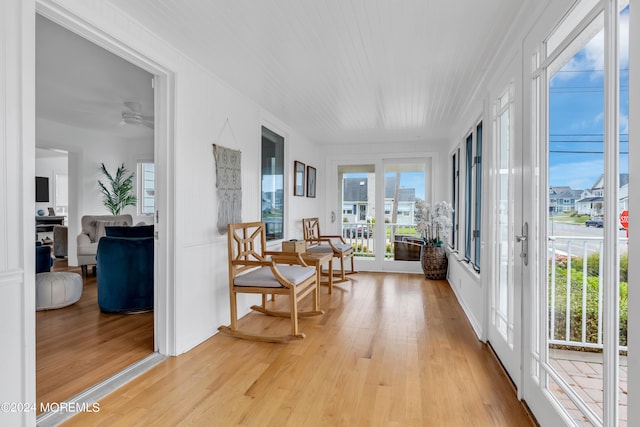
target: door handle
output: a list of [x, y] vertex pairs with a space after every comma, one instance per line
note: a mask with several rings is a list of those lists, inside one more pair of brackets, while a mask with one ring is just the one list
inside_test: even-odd
[[518, 243], [522, 243], [521, 251], [520, 256], [523, 260], [525, 266], [529, 265], [528, 264], [528, 222], [524, 222], [522, 229], [522, 235], [516, 236], [516, 240]]

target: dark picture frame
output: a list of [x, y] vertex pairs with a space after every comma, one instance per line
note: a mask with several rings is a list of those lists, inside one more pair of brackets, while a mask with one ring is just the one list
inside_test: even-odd
[[303, 196], [304, 198], [305, 192], [305, 164], [299, 161], [294, 161], [294, 196]]
[[307, 197], [314, 198], [316, 197], [316, 168], [311, 166], [307, 166]]

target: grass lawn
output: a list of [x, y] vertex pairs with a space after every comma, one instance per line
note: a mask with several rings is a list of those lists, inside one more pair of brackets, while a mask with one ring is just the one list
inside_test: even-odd
[[557, 223], [572, 224], [583, 225], [591, 216], [587, 215], [572, 214], [564, 212], [553, 215], [553, 219], [549, 218], [550, 222], [552, 220]]

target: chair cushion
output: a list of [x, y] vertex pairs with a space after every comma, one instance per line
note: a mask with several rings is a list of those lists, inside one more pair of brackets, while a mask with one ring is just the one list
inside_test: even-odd
[[124, 221], [119, 220], [107, 221], [103, 220], [99, 220], [95, 222], [96, 224], [95, 233], [95, 237], [94, 241], [99, 241], [100, 238], [106, 236], [106, 227], [115, 226], [126, 226], [131, 225]]
[[[333, 249], [327, 244], [322, 244], [321, 245], [313, 246], [308, 248], [306, 252], [333, 252]], [[352, 246], [348, 244], [339, 243], [335, 243], [333, 244], [339, 252], [344, 252], [350, 249], [352, 249]]]
[[[270, 267], [262, 267], [250, 271], [235, 278], [234, 285], [244, 287], [260, 287], [281, 288], [283, 287], [275, 278]], [[278, 265], [278, 270], [284, 277], [296, 286], [317, 273], [315, 267], [290, 266]]]
[[98, 236], [96, 235], [97, 221], [120, 221], [120, 225], [132, 225], [133, 223], [132, 216], [128, 214], [124, 214], [116, 216], [110, 215], [88, 215], [82, 216], [81, 221], [81, 227], [82, 231], [81, 234], [86, 234], [92, 242], [97, 242]]

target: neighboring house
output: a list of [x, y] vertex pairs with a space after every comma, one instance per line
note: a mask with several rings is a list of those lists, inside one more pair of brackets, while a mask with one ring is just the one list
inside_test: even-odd
[[367, 215], [371, 215], [369, 207], [369, 178], [365, 177], [360, 178], [344, 178], [343, 183], [343, 208], [343, 222], [346, 217], [347, 222], [352, 223], [366, 221]]
[[[604, 184], [604, 174], [602, 174], [590, 189], [583, 192], [582, 197], [576, 203], [578, 213], [592, 216], [602, 216], [604, 213], [604, 201], [605, 197]], [[620, 184], [619, 203], [622, 208], [623, 198], [623, 188], [626, 188], [624, 197], [627, 208], [628, 206], [628, 191], [629, 173], [621, 173], [619, 180]]]
[[574, 190], [567, 186], [560, 186], [556, 187], [550, 187], [549, 192], [549, 212], [552, 213], [568, 212], [577, 210], [577, 201], [582, 198], [583, 190]]
[[[401, 187], [398, 189], [397, 202], [397, 213], [396, 224], [415, 224], [415, 205], [416, 199], [415, 192], [415, 188], [405, 188]], [[396, 177], [385, 177], [385, 200], [384, 204], [385, 214], [385, 222], [392, 223], [392, 212], [395, 196]]]
[[[343, 193], [342, 216], [348, 223], [363, 222], [373, 217], [374, 209], [374, 199], [373, 195], [369, 193], [369, 180], [374, 178], [363, 177], [361, 178], [344, 178], [343, 183]], [[397, 224], [413, 224], [415, 221], [414, 211], [416, 198], [415, 195], [415, 188], [401, 188], [398, 189]], [[385, 215], [385, 222], [392, 222], [392, 208], [394, 203], [395, 183], [395, 177], [385, 177], [385, 199], [384, 203]]]
[[629, 197], [628, 193], [629, 191], [629, 187], [628, 182], [620, 187], [619, 194], [619, 211], [621, 212], [629, 209]]

